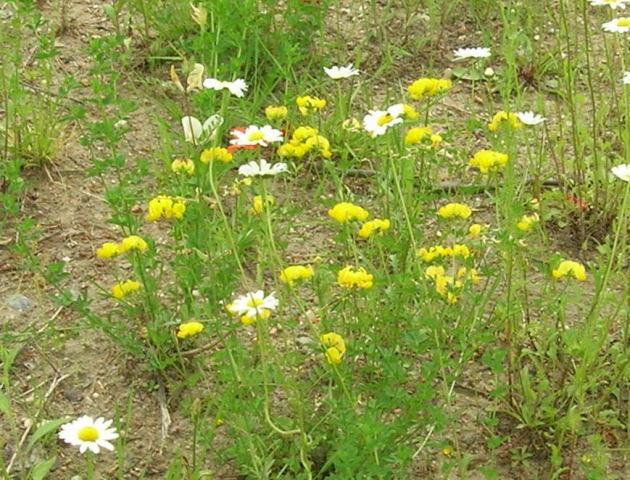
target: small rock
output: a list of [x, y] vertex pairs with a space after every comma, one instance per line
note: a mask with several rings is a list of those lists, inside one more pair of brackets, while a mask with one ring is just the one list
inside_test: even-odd
[[80, 390], [70, 387], [63, 390], [63, 394], [65, 398], [69, 401], [73, 403], [77, 403], [80, 402], [83, 398], [83, 394]]
[[12, 308], [21, 312], [26, 312], [32, 309], [34, 305], [33, 301], [27, 297], [20, 294], [13, 294], [5, 297], [5, 303]]

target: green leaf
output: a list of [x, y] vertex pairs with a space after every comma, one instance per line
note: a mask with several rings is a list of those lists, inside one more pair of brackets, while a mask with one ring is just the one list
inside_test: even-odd
[[30, 478], [33, 480], [43, 480], [49, 472], [54, 465], [56, 461], [56, 456], [55, 456], [38, 464], [32, 469]]
[[465, 68], [460, 67], [453, 69], [453, 75], [457, 78], [465, 80], [473, 81], [477, 81], [484, 80], [485, 78], [482, 72], [476, 70]]
[[0, 392], [0, 412], [4, 413], [7, 417], [11, 419], [12, 417], [12, 413], [10, 401], [6, 395], [1, 391]]
[[48, 434], [57, 429], [62, 424], [67, 422], [67, 419], [64, 418], [52, 420], [43, 424], [39, 427], [37, 429], [32, 436], [29, 443], [28, 449], [32, 448], [35, 443], [43, 437]]

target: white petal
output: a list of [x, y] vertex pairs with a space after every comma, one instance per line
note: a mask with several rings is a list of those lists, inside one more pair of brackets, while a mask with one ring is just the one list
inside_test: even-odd
[[223, 124], [224, 120], [222, 116], [218, 114], [214, 114], [207, 119], [202, 126], [203, 131], [208, 135], [210, 140], [214, 140], [218, 132], [219, 127]]
[[212, 78], [207, 78], [203, 83], [203, 87], [209, 89], [218, 90], [216, 91], [221, 90], [225, 87], [224, 82], [219, 81], [219, 80]]
[[238, 79], [232, 82], [224, 82], [231, 94], [232, 94], [240, 98], [244, 97], [244, 92], [248, 90], [248, 87], [246, 83], [243, 79]]
[[201, 135], [203, 131], [202, 125], [200, 121], [196, 118], [191, 116], [186, 116], [181, 119], [184, 132], [185, 140], [188, 142], [195, 142]]
[[105, 440], [99, 440], [98, 443], [99, 446], [105, 449], [112, 451], [114, 450], [114, 446], [109, 442]]

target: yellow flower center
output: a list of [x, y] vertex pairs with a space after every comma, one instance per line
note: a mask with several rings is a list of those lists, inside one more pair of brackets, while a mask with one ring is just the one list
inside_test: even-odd
[[630, 18], [622, 18], [617, 21], [617, 26], [622, 27], [630, 27]]
[[99, 431], [95, 427], [91, 426], [86, 426], [81, 429], [78, 434], [78, 438], [82, 441], [87, 442], [93, 442], [99, 439]]
[[264, 133], [258, 131], [249, 134], [248, 139], [251, 141], [258, 141], [264, 139]]
[[262, 299], [253, 298], [248, 301], [247, 306], [251, 308], [255, 308], [263, 304], [263, 299]]
[[385, 114], [379, 118], [377, 122], [379, 126], [382, 126], [387, 124], [394, 120], [393, 119], [392, 115], [388, 114]]

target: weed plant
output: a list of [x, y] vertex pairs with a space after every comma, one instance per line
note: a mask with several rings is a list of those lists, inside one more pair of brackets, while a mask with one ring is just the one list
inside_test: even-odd
[[[492, 20], [501, 33], [489, 52], [461, 53], [458, 67], [443, 77], [422, 69], [374, 94], [379, 79], [348, 67], [337, 74], [313, 69], [310, 42], [321, 33], [328, 5], [304, 1], [199, 2], [116, 2], [107, 10], [117, 32], [90, 42], [92, 118], [82, 121], [82, 142], [91, 152], [91, 175], [101, 179], [118, 239], [94, 246], [94, 263], [107, 273], [79, 296], [67, 289], [62, 263], [47, 266], [46, 280], [57, 289], [56, 301], [81, 313], [82, 325], [100, 330], [136, 361], [140, 371], [192, 426], [164, 478], [218, 478], [216, 465], [229, 463], [243, 479], [471, 478], [474, 471], [488, 479], [505, 477], [505, 471], [536, 472], [536, 478], [624, 478], [619, 469], [628, 455], [628, 379], [630, 299], [627, 238], [630, 201], [630, 130], [627, 125], [628, 83], [624, 79], [627, 33], [600, 33], [612, 9], [561, 0], [557, 10], [537, 9], [533, 2], [404, 2], [403, 17], [409, 26], [429, 11], [430, 46], [438, 49], [458, 8], [469, 12], [472, 25]], [[137, 104], [125, 95], [120, 65], [134, 65], [124, 18], [146, 45], [154, 67], [156, 108], [168, 114], [156, 121], [160, 134], [151, 158], [142, 158], [121, 148]], [[387, 76], [401, 54], [386, 27], [386, 19], [398, 18], [400, 10], [362, 2], [363, 18], [390, 60], [378, 73]], [[118, 454], [117, 476], [126, 476], [124, 407], [117, 405], [115, 429], [65, 431], [83, 449], [93, 446], [100, 433], [109, 435]], [[4, 370], [0, 404], [13, 439], [19, 437], [9, 393], [15, 349], [0, 346]], [[29, 439], [47, 441], [63, 419], [42, 424]], [[476, 459], [465, 428], [473, 429], [488, 455]], [[86, 472], [91, 479], [99, 468], [88, 451]], [[559, 248], [562, 229], [571, 231], [571, 247]], [[613, 102], [604, 101], [602, 90], [616, 91]], [[556, 40], [546, 56], [542, 38]], [[54, 465], [54, 456], [41, 468], [45, 475]], [[23, 478], [44, 478], [24, 468]], [[428, 69], [440, 63], [432, 50]], [[450, 114], [455, 97], [463, 107]]]

